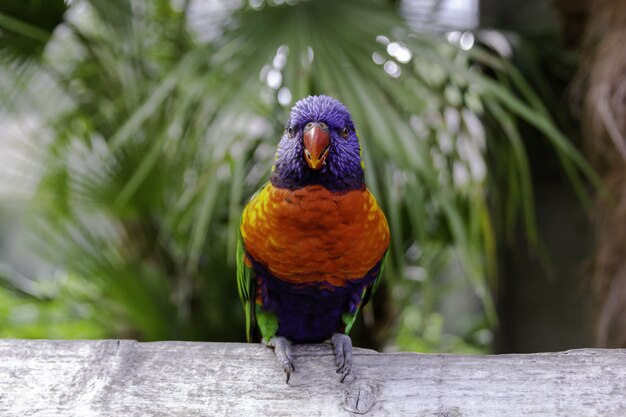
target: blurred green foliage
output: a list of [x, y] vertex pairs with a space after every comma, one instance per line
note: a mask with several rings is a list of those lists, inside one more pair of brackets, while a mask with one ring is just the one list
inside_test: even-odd
[[63, 0], [28, 0], [26, 1], [3, 1], [0, 5], [0, 26], [3, 30], [0, 39], [0, 52], [3, 56], [7, 56], [14, 60], [26, 60], [40, 55], [52, 35], [53, 30], [62, 20], [67, 7]]
[[[416, 33], [407, 26], [393, 2], [317, 0], [278, 5], [254, 1], [254, 7], [236, 2], [205, 14], [192, 8], [194, 2], [140, 1], [79, 0], [72, 3], [50, 40], [31, 36], [47, 44], [44, 53], [26, 62], [4, 64], [12, 82], [0, 83], [4, 117], [19, 118], [25, 111], [41, 119], [39, 147], [46, 169], [29, 211], [32, 246], [63, 272], [79, 292], [69, 290], [65, 279], [48, 281], [60, 291], [49, 297], [36, 297], [27, 302], [4, 289], [0, 335], [19, 337], [99, 337], [124, 335], [148, 340], [165, 339], [243, 340], [243, 319], [235, 285], [234, 258], [239, 215], [248, 197], [267, 180], [276, 146], [293, 101], [310, 94], [328, 94], [340, 99], [352, 112], [362, 144], [368, 184], [387, 213], [392, 235], [392, 250], [386, 270], [385, 287], [364, 319], [368, 343], [412, 350], [486, 351], [497, 319], [491, 294], [497, 284], [496, 246], [505, 231], [514, 229], [521, 217], [528, 237], [536, 243], [531, 178], [518, 124], [521, 119], [537, 128], [554, 147], [574, 184], [581, 185], [581, 176], [593, 176], [585, 161], [553, 122], [545, 106], [511, 64], [476, 45], [469, 49], [435, 34]], [[462, 274], [453, 271], [452, 280], [464, 282], [482, 307], [456, 334], [448, 332], [440, 308], [446, 293], [436, 282], [452, 261], [460, 263]], [[3, 34], [15, 32], [0, 19]]]
[[[91, 339], [104, 338], [110, 335], [107, 331], [109, 327], [104, 323], [112, 316], [104, 306], [88, 302], [84, 299], [92, 300], [94, 293], [99, 290], [84, 280], [68, 275], [63, 278], [62, 282], [55, 282], [46, 296], [42, 295], [47, 291], [43, 288], [39, 288], [40, 294], [37, 298], [31, 295], [13, 291], [7, 288], [0, 287], [0, 338], [37, 338], [60, 339]], [[85, 298], [85, 293], [90, 293], [89, 297]], [[42, 282], [39, 287], [44, 286], [46, 282]]]

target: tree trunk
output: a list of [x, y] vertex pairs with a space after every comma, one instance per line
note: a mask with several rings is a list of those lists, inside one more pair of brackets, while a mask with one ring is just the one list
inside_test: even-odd
[[596, 233], [596, 245], [593, 263], [592, 281], [597, 308], [596, 327], [596, 342], [601, 347], [626, 347], [626, 0], [554, 0], [555, 5], [561, 13], [563, 20], [564, 37], [569, 43], [578, 45], [582, 55], [582, 63], [574, 86], [575, 104], [581, 114], [586, 145], [591, 160], [604, 181], [607, 193], [599, 192], [593, 214], [593, 221]]

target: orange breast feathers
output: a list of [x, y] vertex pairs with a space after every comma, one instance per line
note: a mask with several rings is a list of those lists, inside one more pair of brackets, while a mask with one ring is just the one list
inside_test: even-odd
[[269, 183], [244, 209], [241, 225], [241, 231], [246, 249], [253, 258], [267, 267], [275, 277], [294, 283], [309, 283], [326, 281], [338, 287], [346, 281], [361, 278], [381, 260], [389, 245], [389, 231], [386, 219], [373, 196], [367, 189], [350, 191], [346, 193], [333, 193], [321, 186], [309, 186], [293, 191], [276, 188]]

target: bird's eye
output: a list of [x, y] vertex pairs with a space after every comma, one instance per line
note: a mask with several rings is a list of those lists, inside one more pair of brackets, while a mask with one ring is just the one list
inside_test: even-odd
[[291, 127], [290, 126], [287, 130], [287, 133], [289, 138], [293, 138], [294, 136], [294, 129]]
[[344, 127], [341, 132], [341, 136], [344, 138], [348, 138], [349, 134], [349, 130], [348, 127]]

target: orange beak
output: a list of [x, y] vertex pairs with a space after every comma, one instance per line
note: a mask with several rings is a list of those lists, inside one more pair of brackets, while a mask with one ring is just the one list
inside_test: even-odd
[[303, 138], [305, 159], [309, 167], [314, 170], [319, 170], [322, 168], [329, 153], [330, 138], [329, 134], [329, 130], [326, 124], [322, 122], [318, 123], [309, 123], [305, 128]]

